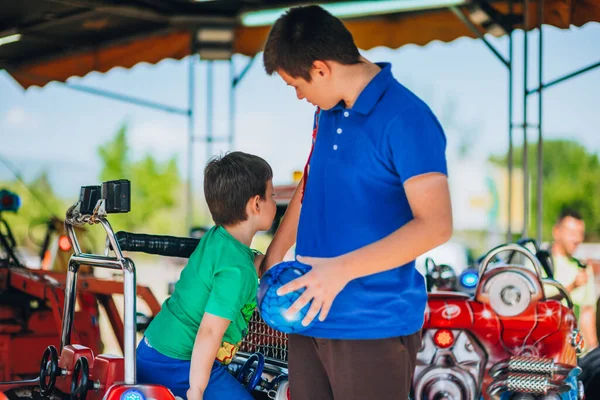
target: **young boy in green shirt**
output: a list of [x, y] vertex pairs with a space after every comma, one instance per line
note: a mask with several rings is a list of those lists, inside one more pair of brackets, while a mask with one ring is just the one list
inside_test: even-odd
[[276, 207], [273, 197], [272, 170], [268, 163], [260, 157], [240, 152], [234, 152], [210, 161], [205, 168], [204, 192], [207, 203], [215, 224], [203, 237], [182, 272], [171, 297], [164, 302], [161, 310], [150, 324], [137, 350], [137, 378], [140, 383], [152, 383], [164, 385], [177, 396], [191, 400], [234, 399], [252, 399], [251, 395], [227, 370], [226, 366], [232, 359], [247, 331], [248, 323], [256, 305], [258, 279], [254, 253], [249, 247], [255, 234], [270, 227], [275, 215]]

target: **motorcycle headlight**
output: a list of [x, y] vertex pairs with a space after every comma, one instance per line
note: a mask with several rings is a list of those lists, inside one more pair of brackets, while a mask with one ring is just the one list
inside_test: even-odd
[[525, 276], [515, 271], [508, 271], [494, 276], [487, 283], [487, 290], [489, 294], [490, 304], [494, 311], [501, 316], [508, 317], [515, 316], [520, 314], [527, 309], [531, 302], [531, 284]]

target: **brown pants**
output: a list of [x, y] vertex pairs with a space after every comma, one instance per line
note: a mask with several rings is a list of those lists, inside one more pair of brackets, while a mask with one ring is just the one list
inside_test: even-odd
[[390, 399], [407, 400], [410, 392], [412, 376], [415, 368], [416, 356], [421, 346], [421, 331], [411, 335], [386, 339], [372, 340], [341, 340], [319, 339], [297, 335], [290, 335], [288, 344], [289, 356], [288, 363], [291, 400], [385, 400]]

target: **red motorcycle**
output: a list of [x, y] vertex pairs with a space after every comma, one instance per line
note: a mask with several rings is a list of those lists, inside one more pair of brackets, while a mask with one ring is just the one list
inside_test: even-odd
[[[493, 249], [485, 256], [479, 268], [476, 290], [473, 295], [457, 292], [438, 292], [429, 294], [423, 333], [423, 344], [417, 358], [417, 364], [413, 380], [413, 399], [457, 400], [462, 399], [584, 399], [583, 384], [577, 379], [582, 370], [578, 366], [578, 355], [584, 347], [568, 292], [559, 283], [542, 275], [543, 267], [538, 258], [522, 245], [508, 244]], [[544, 287], [552, 286], [561, 294], [556, 298], [546, 298]], [[508, 253], [507, 262], [500, 258], [500, 253]], [[521, 256], [526, 262], [512, 262]]]
[[[102, 186], [82, 187], [80, 201], [68, 210], [65, 222], [65, 227], [74, 252], [70, 258], [64, 292], [64, 308], [60, 316], [61, 326], [59, 351], [54, 345], [48, 345], [42, 356], [38, 378], [26, 381], [0, 382], [0, 392], [4, 392], [9, 399], [28, 398], [61, 398], [68, 396], [72, 399], [108, 400], [152, 398], [162, 400], [174, 400], [172, 393], [166, 388], [156, 385], [137, 385], [135, 365], [136, 335], [136, 273], [133, 261], [123, 256], [107, 217], [109, 213], [129, 212], [129, 181], [104, 182]], [[78, 294], [78, 272], [82, 265], [98, 268], [108, 268], [122, 271], [124, 278], [124, 330], [123, 328], [124, 357], [102, 354], [95, 354], [94, 349], [72, 341]], [[114, 257], [83, 253], [74, 227], [88, 225], [102, 225], [114, 251]]]
[[[124, 232], [114, 232], [107, 218], [108, 214], [130, 212], [130, 191], [129, 180], [103, 182], [102, 186], [90, 186], [82, 187], [79, 201], [67, 211], [65, 225], [74, 254], [69, 259], [68, 272], [64, 290], [64, 307], [61, 316], [60, 347], [48, 346], [42, 355], [38, 378], [25, 381], [0, 382], [0, 390], [11, 400], [24, 398], [30, 400], [42, 398], [58, 399], [68, 397], [79, 400], [141, 400], [147, 399], [162, 400], [175, 400], [173, 394], [165, 387], [159, 385], [137, 384], [136, 379], [136, 270], [133, 260], [124, 256], [124, 251], [141, 252], [166, 256], [189, 257], [198, 244], [198, 239], [136, 234]], [[83, 265], [98, 268], [106, 268], [122, 271], [124, 280], [123, 344], [124, 357], [96, 353], [92, 348], [73, 342], [73, 331], [76, 312], [75, 307], [78, 291], [79, 268]], [[252, 354], [240, 364], [240, 359], [236, 360], [237, 376], [251, 393], [259, 383], [270, 391], [285, 389], [282, 378], [267, 383], [263, 377], [264, 357], [260, 354]], [[75, 227], [86, 225], [101, 225], [106, 233], [108, 247], [105, 255], [82, 253]], [[260, 397], [263, 393], [259, 391], [255, 394]]]

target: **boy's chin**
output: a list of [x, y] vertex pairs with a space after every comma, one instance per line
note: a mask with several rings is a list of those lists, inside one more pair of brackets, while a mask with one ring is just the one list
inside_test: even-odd
[[271, 228], [272, 224], [270, 224], [266, 226], [262, 226], [259, 228], [259, 232], [262, 232], [267, 231]]
[[317, 105], [319, 106], [321, 110], [327, 111], [332, 109], [333, 108], [338, 104], [339, 104], [339, 101], [336, 102], [331, 104], [327, 104]]

